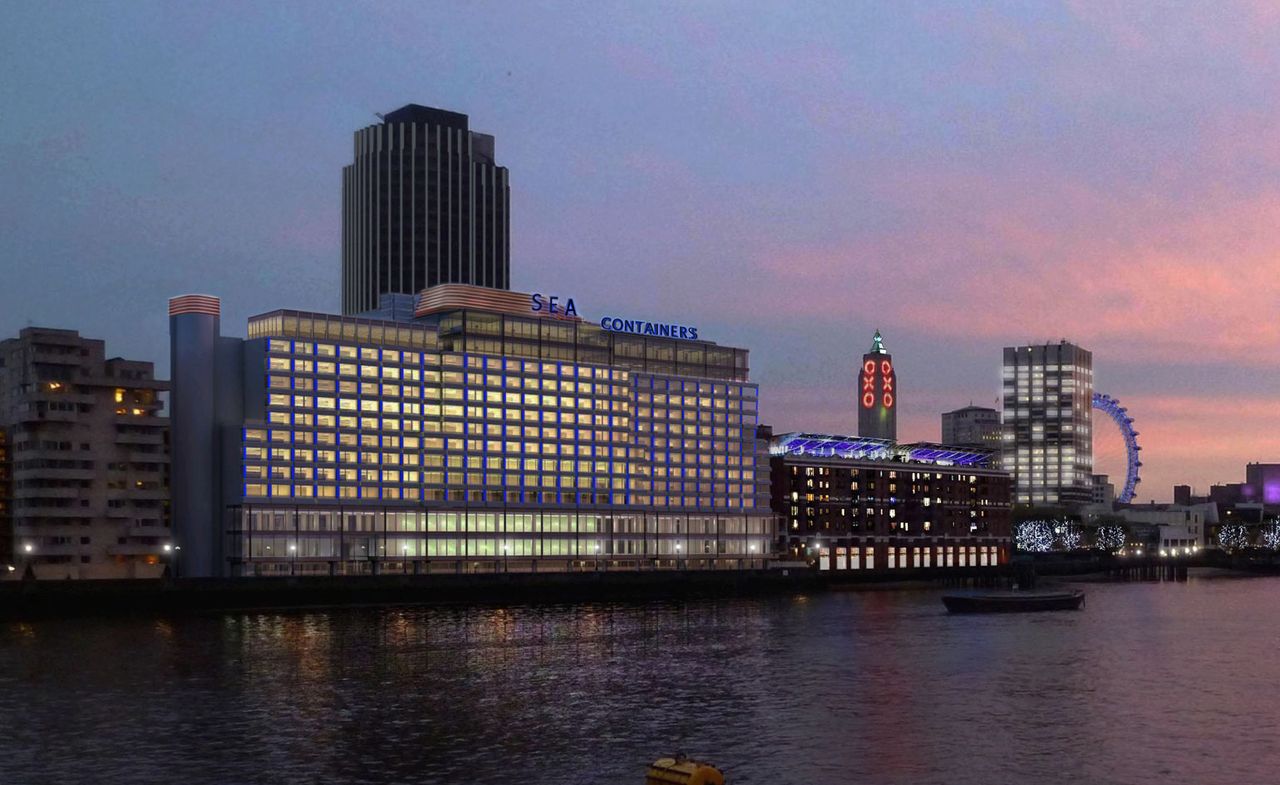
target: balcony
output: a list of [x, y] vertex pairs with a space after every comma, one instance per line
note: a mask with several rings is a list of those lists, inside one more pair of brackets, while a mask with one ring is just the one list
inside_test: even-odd
[[106, 551], [109, 555], [118, 556], [142, 556], [153, 555], [162, 557], [166, 555], [161, 544], [128, 543], [122, 544], [117, 544], [107, 545]]
[[42, 423], [49, 422], [72, 423], [79, 421], [82, 417], [81, 413], [77, 411], [48, 410], [26, 415], [21, 418], [22, 421], [28, 423]]
[[16, 520], [80, 518], [90, 517], [94, 514], [91, 508], [83, 507], [78, 504], [61, 506], [54, 504], [38, 504], [34, 506], [11, 506], [12, 517]]
[[13, 474], [13, 480], [20, 481], [34, 479], [65, 480], [93, 480], [98, 474], [92, 469], [66, 468], [27, 468], [25, 469], [14, 469]]
[[[34, 364], [49, 364], [71, 366], [80, 366], [87, 358], [82, 357], [78, 351], [67, 352], [55, 351], [39, 345], [32, 347], [31, 359]], [[74, 344], [66, 344], [70, 346]]]
[[[163, 444], [163, 435], [161, 431], [149, 432], [141, 432], [130, 430], [118, 430], [115, 436], [115, 443], [127, 445], [146, 445], [159, 446]], [[140, 424], [136, 421], [147, 419], [158, 419], [156, 418], [135, 418], [117, 417], [117, 422], [128, 422], [132, 424]]]
[[170, 384], [167, 380], [147, 379], [130, 379], [120, 378], [99, 374], [94, 374], [89, 377], [78, 380], [79, 384], [130, 390], [141, 390], [146, 389], [158, 391], [166, 391], [170, 389]]
[[49, 382], [41, 382], [40, 387], [28, 399], [37, 402], [53, 402], [92, 405], [96, 402], [94, 396], [80, 391], [67, 382], [54, 382], [65, 386], [57, 390], [47, 389], [43, 386]]
[[14, 450], [10, 457], [14, 461], [36, 459], [59, 460], [76, 460], [90, 458], [95, 452], [91, 449], [79, 449], [79, 442], [69, 442], [70, 447], [66, 449], [49, 448], [41, 446], [20, 450]]
[[89, 493], [90, 489], [86, 488], [40, 487], [28, 487], [26, 488], [13, 488], [11, 498], [16, 499], [78, 499]]
[[109, 499], [130, 502], [142, 500], [151, 501], [161, 501], [169, 499], [169, 490], [165, 488], [130, 488], [113, 490]]
[[83, 546], [73, 543], [50, 544], [41, 542], [34, 542], [32, 551], [28, 552], [21, 546], [15, 548], [15, 555], [20, 559], [26, 559], [37, 560], [42, 557], [59, 556], [73, 556], [90, 549], [90, 546]]
[[117, 413], [114, 416], [115, 423], [119, 426], [132, 426], [139, 427], [143, 426], [154, 427], [166, 427], [170, 424], [168, 418], [155, 413], [137, 414], [127, 413], [123, 414]]
[[121, 530], [121, 535], [130, 538], [160, 538], [166, 540], [172, 536], [172, 531], [169, 527], [161, 524], [158, 519], [154, 522], [140, 525], [133, 525]]
[[70, 538], [82, 536], [85, 532], [77, 525], [60, 522], [34, 525], [27, 521], [18, 520], [15, 524], [13, 531], [13, 538], [17, 543], [30, 542], [37, 543], [48, 537], [63, 537]]

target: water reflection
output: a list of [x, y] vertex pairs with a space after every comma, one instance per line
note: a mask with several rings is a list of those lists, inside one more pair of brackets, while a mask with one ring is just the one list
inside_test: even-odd
[[327, 612], [230, 614], [191, 618], [53, 622], [0, 627], [0, 713], [17, 719], [0, 741], [7, 781], [248, 782], [639, 782], [646, 761], [674, 749], [711, 758], [731, 770], [733, 783], [949, 782], [1267, 782], [1275, 762], [1277, 671], [1269, 655], [1280, 627], [1271, 610], [1277, 581], [1198, 581], [1188, 584], [1094, 586], [1086, 612], [1012, 617], [950, 617], [943, 612], [936, 591], [887, 591], [749, 600], [567, 607], [353, 609]]

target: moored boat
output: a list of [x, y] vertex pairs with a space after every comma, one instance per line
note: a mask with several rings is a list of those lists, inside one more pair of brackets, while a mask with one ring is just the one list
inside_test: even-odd
[[943, 596], [943, 603], [951, 613], [1000, 613], [1066, 610], [1076, 610], [1083, 607], [1085, 593], [1079, 589], [1059, 592], [1031, 592], [984, 594], [952, 594]]

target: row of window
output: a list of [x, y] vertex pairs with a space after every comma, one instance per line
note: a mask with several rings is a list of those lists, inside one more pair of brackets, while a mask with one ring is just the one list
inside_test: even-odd
[[[536, 413], [529, 415], [533, 408], [571, 412], [577, 410], [629, 414], [632, 409], [630, 401], [623, 398], [609, 398], [485, 391], [476, 389], [396, 386], [391, 392], [380, 390], [359, 397], [353, 392], [344, 397], [334, 391], [312, 386], [307, 378], [273, 375], [266, 380], [270, 391], [267, 403], [269, 407], [320, 411], [406, 414], [431, 416], [462, 417], [464, 401], [466, 416], [517, 419], [522, 417], [508, 408], [504, 416], [496, 405], [524, 407], [526, 419], [538, 419]], [[638, 418], [658, 420], [694, 420], [705, 422], [754, 423], [757, 412], [755, 401], [716, 399], [705, 407], [679, 408], [639, 406], [634, 409]], [[331, 393], [327, 395], [296, 394], [297, 391]], [[491, 404], [485, 408], [475, 404]], [[444, 400], [446, 404], [431, 403]]]
[[374, 543], [373, 538], [345, 539], [329, 536], [258, 535], [246, 537], [238, 556], [246, 560], [311, 559], [331, 560], [449, 558], [541, 558], [637, 556], [688, 558], [711, 556], [746, 556], [765, 553], [769, 545], [768, 539], [739, 537], [726, 539], [684, 538], [648, 539], [514, 538], [471, 537], [421, 539], [409, 537], [394, 537]]
[[[574, 490], [570, 485], [561, 485], [555, 490], [512, 489], [444, 488], [397, 486], [260, 483], [245, 483], [242, 488], [247, 501], [301, 499], [344, 499], [372, 501], [434, 501], [532, 503], [563, 505], [600, 505], [654, 507], [676, 507], [706, 509], [750, 509], [767, 506], [767, 498], [755, 496], [753, 488], [744, 488], [743, 495], [653, 495], [646, 493], [611, 492]], [[698, 492], [705, 492], [699, 485]]]
[[[755, 481], [755, 472], [751, 469], [663, 466], [652, 467], [621, 462], [543, 459], [491, 458], [483, 460], [478, 457], [467, 458], [465, 467], [458, 456], [449, 456], [448, 467], [456, 471], [421, 472], [424, 478], [449, 476], [453, 479], [468, 477], [467, 484], [489, 484], [505, 475], [507, 481], [517, 484], [522, 476], [530, 481], [523, 484], [538, 484], [534, 477], [542, 475], [580, 476], [606, 479], [611, 475], [622, 478], [631, 477], [633, 483], [644, 477], [686, 479], [724, 482]], [[349, 482], [377, 482], [379, 477], [384, 482], [398, 482], [417, 483], [420, 472], [412, 469], [377, 468], [391, 466], [417, 466], [418, 455], [372, 454], [375, 458], [364, 462], [366, 466], [345, 466], [341, 468], [283, 463], [270, 465], [248, 462], [242, 467], [247, 478], [343, 480]], [[429, 469], [444, 469], [443, 456], [423, 456], [432, 460], [423, 464]], [[31, 480], [26, 482], [85, 483], [88, 488], [88, 480]], [[469, 477], [480, 477], [485, 473], [489, 479], [484, 482], [469, 483]], [[139, 488], [148, 487], [148, 483], [139, 480], [132, 483]], [[429, 479], [427, 484], [447, 484], [444, 480], [433, 483]], [[868, 503], [885, 501], [868, 499]], [[473, 470], [464, 473], [463, 468]]]
[[773, 521], [772, 516], [626, 513], [606, 514], [589, 512], [529, 510], [525, 511], [387, 510], [307, 508], [249, 506], [241, 509], [237, 521], [241, 531], [313, 531], [450, 533], [487, 532], [528, 532], [540, 534], [612, 533], [617, 534], [679, 534], [684, 533], [771, 534]]
[[[887, 569], [894, 569], [965, 566], [998, 566], [999, 551], [996, 546], [950, 546], [924, 547], [890, 546], [884, 549]], [[876, 549], [872, 547], [819, 548], [818, 564], [820, 570], [839, 570], [876, 569]]]
[[[468, 354], [408, 351], [368, 346], [339, 345], [273, 338], [268, 340], [268, 351], [272, 353], [272, 359], [284, 359], [283, 355], [310, 363], [309, 357], [319, 358], [316, 362], [351, 360], [366, 364], [397, 365], [412, 368], [466, 368], [513, 374], [552, 376], [568, 378], [627, 381], [631, 374], [630, 370], [561, 362], [548, 362], [512, 357], [487, 356], [480, 354]], [[653, 390], [692, 392], [720, 395], [755, 395], [755, 386], [698, 380], [666, 379], [652, 376], [643, 386]]]
[[312, 378], [317, 372], [322, 376], [335, 376], [330, 364], [313, 364], [281, 358], [270, 358], [267, 369], [280, 378], [295, 377], [308, 380], [305, 388], [354, 396], [357, 392], [368, 397], [407, 397], [458, 398], [460, 389], [467, 389], [469, 397], [503, 395], [519, 395], [515, 391], [588, 395], [621, 399], [634, 397], [639, 403], [659, 407], [737, 408], [740, 403], [751, 408], [756, 400], [755, 388], [730, 387], [726, 393], [723, 385], [698, 384], [716, 389], [715, 393], [703, 391], [696, 394], [660, 393], [637, 389], [630, 384], [575, 381], [573, 377], [567, 379], [512, 376], [476, 373], [426, 371], [409, 373], [395, 367], [363, 365], [340, 366], [338, 376], [363, 377], [364, 381], [342, 379]]
[[[465, 449], [451, 446], [448, 455], [406, 448], [402, 451], [384, 442], [383, 451], [378, 451], [377, 445], [361, 444], [362, 450], [344, 450], [322, 449], [311, 449], [300, 445], [308, 441], [302, 436], [332, 437], [334, 434], [312, 434], [296, 433], [297, 441], [291, 446], [247, 444], [243, 449], [242, 457], [248, 462], [264, 462], [334, 464], [358, 465], [362, 464], [468, 468], [498, 467], [496, 461], [501, 460], [501, 468], [515, 468], [514, 461], [523, 461], [527, 471], [531, 460], [569, 460], [576, 456], [602, 458], [613, 457], [616, 463], [630, 457], [634, 474], [648, 475], [667, 465], [730, 466], [755, 466], [754, 456], [723, 452], [697, 454], [693, 451], [662, 453], [663, 463], [653, 467], [644, 448], [595, 445], [580, 445], [524, 442], [520, 443], [467, 440]], [[540, 459], [532, 457], [540, 454], [546, 457]]]

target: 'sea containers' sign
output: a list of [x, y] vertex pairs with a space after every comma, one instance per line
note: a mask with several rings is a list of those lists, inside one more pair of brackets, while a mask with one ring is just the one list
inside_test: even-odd
[[[694, 340], [698, 340], [698, 328], [693, 326], [628, 319], [606, 316], [599, 321], [603, 330], [648, 336]], [[574, 299], [538, 293], [533, 293], [530, 297], [530, 310], [538, 314], [562, 318], [579, 318]]]

